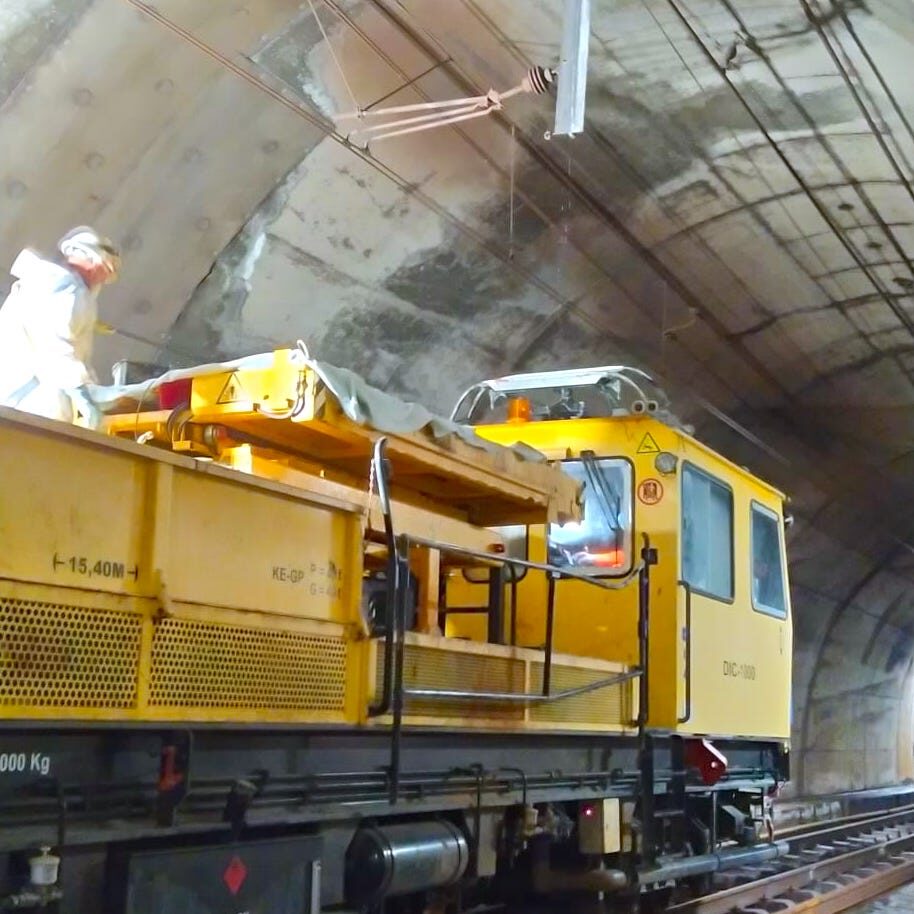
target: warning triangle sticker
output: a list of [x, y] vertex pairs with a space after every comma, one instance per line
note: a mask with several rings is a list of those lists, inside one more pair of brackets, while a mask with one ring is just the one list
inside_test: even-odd
[[636, 452], [638, 454], [659, 453], [660, 449], [656, 442], [650, 433], [648, 431], [641, 440]]
[[217, 404], [224, 405], [246, 400], [250, 399], [249, 398], [237, 374], [233, 372], [228, 378], [216, 402]]

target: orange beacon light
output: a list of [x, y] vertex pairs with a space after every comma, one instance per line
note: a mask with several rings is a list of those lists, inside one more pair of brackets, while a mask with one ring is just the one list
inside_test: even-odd
[[532, 414], [532, 410], [530, 402], [527, 398], [518, 396], [510, 399], [507, 405], [507, 421], [511, 423], [520, 423], [529, 421]]

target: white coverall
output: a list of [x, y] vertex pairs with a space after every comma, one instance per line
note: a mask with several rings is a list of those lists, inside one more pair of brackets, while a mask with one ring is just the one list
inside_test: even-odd
[[18, 279], [0, 310], [0, 404], [49, 418], [72, 422], [74, 418], [74, 405], [91, 421], [98, 415], [81, 389], [92, 380], [89, 364], [97, 315], [97, 290], [92, 292], [79, 275], [66, 267], [41, 257], [32, 251], [24, 249], [17, 258], [9, 272]]

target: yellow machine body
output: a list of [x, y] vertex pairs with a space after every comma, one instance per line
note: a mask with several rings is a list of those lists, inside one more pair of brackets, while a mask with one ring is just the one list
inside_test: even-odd
[[359, 658], [352, 648], [361, 567], [351, 559], [360, 549], [359, 517], [329, 502], [320, 504], [289, 487], [239, 476], [221, 468], [33, 420], [0, 419], [0, 515], [6, 547], [0, 557], [0, 625], [4, 639], [0, 661], [2, 715], [9, 717], [158, 720], [302, 719], [337, 722], [358, 720]]
[[[731, 463], [679, 429], [648, 415], [519, 422], [475, 426], [480, 435], [505, 445], [523, 442], [557, 461], [577, 460], [587, 450], [597, 458], [621, 458], [631, 464], [631, 554], [616, 574], [617, 580], [637, 564], [646, 534], [659, 562], [650, 569], [649, 727], [663, 730], [720, 737], [789, 738], [792, 635], [783, 528], [783, 495], [744, 469]], [[575, 581], [556, 582], [555, 649], [575, 655], [592, 656], [631, 665], [638, 661], [638, 588], [630, 585], [617, 591], [599, 591]], [[729, 542], [732, 555], [731, 592], [726, 597], [713, 596], [689, 581], [683, 558], [684, 511], [682, 474], [716, 483], [732, 498], [730, 526], [719, 543]], [[753, 597], [753, 516], [757, 526], [777, 531], [776, 558], [782, 583], [783, 612], [773, 612]], [[543, 582], [525, 578], [518, 583], [517, 644], [542, 645], [545, 628]], [[451, 603], [472, 606], [480, 601], [480, 585], [468, 583], [464, 572], [452, 572], [449, 583]], [[450, 614], [448, 634], [473, 638], [486, 637], [477, 616]], [[546, 561], [546, 525], [530, 528], [526, 551], [534, 561]], [[658, 456], [663, 458], [674, 469], [662, 473], [658, 468]], [[530, 597], [535, 589], [542, 598]]]
[[[371, 448], [380, 433], [346, 418], [315, 373], [280, 351], [269, 366], [248, 372], [228, 369], [192, 379], [191, 400], [176, 410], [132, 402], [106, 420], [108, 436], [0, 409], [0, 677], [0, 716], [9, 720], [288, 724], [354, 727], [389, 727], [391, 714], [369, 715], [382, 690], [385, 639], [372, 636], [363, 608], [363, 581], [370, 568], [384, 567], [383, 520], [369, 490]], [[510, 449], [473, 446], [460, 439], [443, 441], [421, 433], [387, 435], [394, 486], [393, 516], [396, 529], [480, 552], [499, 539], [482, 524], [529, 523], [576, 516], [579, 486], [545, 462], [524, 459]], [[411, 549], [410, 562], [419, 583], [417, 625], [405, 635], [403, 687], [522, 693], [542, 688], [544, 656], [540, 649], [448, 639], [435, 630], [438, 581], [460, 560], [431, 547]], [[403, 725], [503, 730], [631, 732], [638, 712], [637, 681], [628, 677], [613, 686], [553, 703], [407, 700]], [[555, 689], [571, 689], [627, 672], [626, 663], [602, 657], [555, 653], [551, 673]], [[280, 417], [298, 402], [297, 415]]]
[[[224, 367], [186, 378], [188, 398], [178, 406], [127, 398], [105, 421], [108, 437], [0, 409], [0, 714], [9, 719], [388, 726], [391, 715], [370, 716], [384, 680], [384, 639], [374, 634], [366, 615], [364, 582], [389, 559], [377, 502], [369, 496], [371, 451], [381, 432], [348, 416], [319, 369], [283, 350], [252, 368]], [[424, 541], [409, 547], [409, 567], [416, 580], [416, 621], [404, 640], [403, 689], [537, 695], [549, 675], [551, 692], [573, 691], [560, 701], [406, 699], [406, 726], [633, 734], [639, 715], [638, 567], [644, 534], [659, 558], [650, 571], [649, 727], [682, 733], [772, 739], [789, 737], [791, 635], [783, 536], [783, 497], [679, 430], [653, 418], [630, 416], [505, 423], [475, 429], [489, 446], [460, 434], [387, 433], [395, 530]], [[612, 591], [567, 578], [556, 582], [553, 657], [546, 674], [547, 577], [532, 567], [507, 591], [517, 596], [495, 638], [479, 612], [488, 585], [475, 584], [494, 550], [514, 550], [521, 529], [528, 560], [547, 561], [547, 531], [571, 530], [582, 518], [580, 482], [564, 471], [585, 452], [621, 460], [630, 476], [630, 540], [624, 562], [599, 580], [618, 583]], [[683, 475], [695, 471], [731, 494], [732, 594], [725, 600], [683, 583]], [[775, 521], [784, 603], [781, 615], [760, 611], [752, 595], [753, 511]], [[673, 469], [658, 470], [659, 455], [675, 458]]]

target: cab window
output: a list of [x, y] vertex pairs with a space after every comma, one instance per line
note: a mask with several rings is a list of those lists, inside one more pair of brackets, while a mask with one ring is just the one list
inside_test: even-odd
[[682, 472], [682, 507], [681, 554], [682, 576], [693, 590], [715, 598], [728, 601], [733, 599], [733, 497], [730, 488], [686, 462]]
[[589, 459], [564, 460], [561, 469], [583, 484], [583, 516], [582, 521], [549, 525], [547, 541], [549, 562], [558, 567], [565, 567], [596, 576], [608, 576], [626, 574], [632, 567], [632, 467], [629, 461], [619, 458]]
[[751, 509], [752, 589], [752, 598], [753, 606], [757, 611], [781, 618], [786, 618], [786, 593], [781, 543], [781, 526], [777, 515], [773, 511], [753, 502]]

